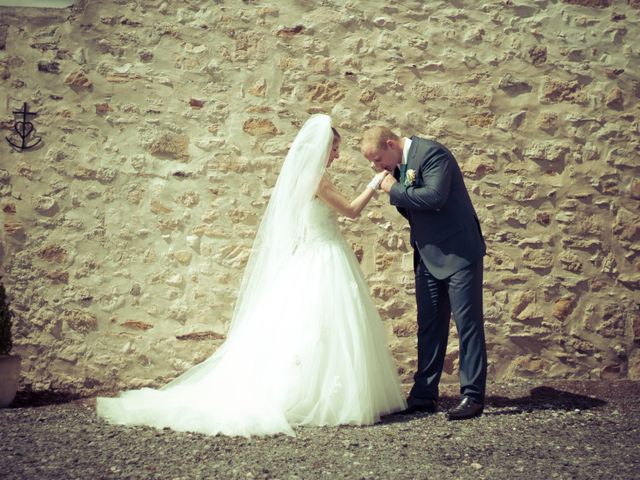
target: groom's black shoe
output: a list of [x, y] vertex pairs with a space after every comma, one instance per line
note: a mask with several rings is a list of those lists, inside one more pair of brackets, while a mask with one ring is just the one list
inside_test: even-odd
[[398, 414], [411, 414], [420, 412], [425, 413], [436, 413], [437, 409], [437, 401], [433, 399], [416, 399], [411, 396], [407, 398], [407, 408]]
[[463, 398], [459, 405], [454, 408], [448, 412], [447, 416], [448, 420], [460, 420], [469, 419], [478, 416], [482, 414], [484, 408], [484, 404], [477, 402], [472, 399], [468, 397], [463, 397]]

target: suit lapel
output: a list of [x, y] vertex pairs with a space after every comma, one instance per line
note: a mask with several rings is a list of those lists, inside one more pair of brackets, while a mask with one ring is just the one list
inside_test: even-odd
[[[400, 184], [401, 183], [405, 187], [406, 171], [411, 170], [417, 171], [416, 159], [416, 155], [418, 150], [418, 143], [419, 139], [413, 135], [411, 138], [411, 144], [409, 150], [407, 154], [407, 161], [406, 165], [401, 165], [394, 170], [394, 175]], [[396, 177], [396, 170], [399, 173]]]
[[416, 162], [417, 153], [419, 145], [420, 139], [415, 136], [411, 136], [411, 145], [407, 157], [407, 170], [412, 169], [416, 171], [418, 170]]

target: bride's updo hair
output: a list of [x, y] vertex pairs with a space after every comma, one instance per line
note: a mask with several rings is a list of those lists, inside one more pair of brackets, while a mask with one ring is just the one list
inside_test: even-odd
[[333, 131], [334, 139], [333, 137], [333, 142], [339, 141], [341, 140], [341, 136], [335, 127], [331, 127], [332, 133]]

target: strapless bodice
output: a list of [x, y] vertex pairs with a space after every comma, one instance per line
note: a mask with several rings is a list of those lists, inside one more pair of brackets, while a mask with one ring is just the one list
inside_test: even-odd
[[340, 233], [335, 212], [318, 198], [314, 198], [311, 202], [304, 220], [305, 224], [305, 232], [304, 237], [306, 242], [323, 241], [330, 241], [340, 237]]

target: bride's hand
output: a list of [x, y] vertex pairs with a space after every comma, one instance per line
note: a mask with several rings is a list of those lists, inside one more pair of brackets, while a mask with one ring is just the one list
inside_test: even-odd
[[384, 179], [389, 173], [388, 171], [384, 170], [375, 175], [371, 181], [369, 182], [368, 187], [375, 191], [380, 187], [380, 185]]

